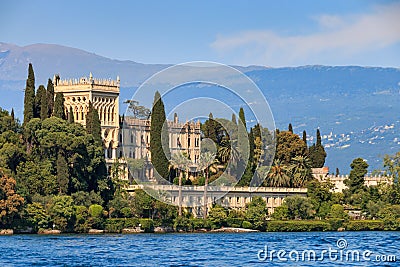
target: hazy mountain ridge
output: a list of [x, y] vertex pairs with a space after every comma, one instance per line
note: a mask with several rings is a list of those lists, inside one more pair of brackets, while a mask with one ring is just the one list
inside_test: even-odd
[[[36, 80], [43, 84], [49, 78], [58, 73], [64, 78], [73, 78], [89, 75], [89, 71], [93, 73], [95, 77], [107, 78], [111, 78], [115, 79], [117, 75], [121, 78], [121, 86], [126, 87], [138, 86], [149, 77], [155, 73], [172, 65], [170, 64], [144, 64], [129, 60], [121, 60], [111, 59], [78, 49], [54, 44], [35, 44], [21, 47], [13, 44], [0, 43], [0, 80], [11, 81], [26, 79], [27, 67], [28, 63], [33, 63], [35, 72]], [[249, 71], [263, 69], [266, 67], [256, 66], [250, 66], [246, 67], [238, 66], [234, 66], [241, 71]]]
[[[398, 141], [400, 113], [400, 70], [396, 68], [345, 66], [312, 66], [269, 68], [261, 66], [235, 67], [253, 79], [263, 92], [270, 105], [278, 128], [285, 129], [290, 121], [293, 125], [295, 132], [300, 133], [306, 129], [311, 143], [316, 128], [320, 128], [323, 135], [327, 135], [323, 138], [328, 154], [327, 165], [330, 165], [332, 172], [338, 166], [344, 173], [348, 172], [350, 162], [354, 158], [360, 156], [368, 159], [372, 169], [380, 167], [379, 156], [400, 151], [400, 145]], [[95, 77], [115, 79], [118, 74], [121, 79], [121, 102], [131, 97], [134, 89], [153, 74], [169, 66], [165, 64], [144, 64], [131, 61], [114, 60], [81, 50], [58, 45], [38, 44], [21, 47], [10, 44], [0, 43], [0, 88], [2, 95], [0, 106], [7, 109], [15, 108], [17, 116], [22, 116], [23, 96], [28, 63], [33, 62], [36, 78], [36, 88], [40, 84], [46, 84], [48, 78], [52, 78], [53, 74], [58, 73], [64, 78], [77, 78], [88, 75], [91, 71]], [[126, 107], [121, 104], [121, 112]]]

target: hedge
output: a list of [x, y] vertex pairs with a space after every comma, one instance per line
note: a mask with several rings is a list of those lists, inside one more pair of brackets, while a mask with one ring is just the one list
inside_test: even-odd
[[296, 220], [284, 221], [276, 220], [272, 220], [267, 223], [267, 228], [266, 230], [270, 232], [295, 232], [318, 231], [327, 231], [331, 230], [331, 226], [329, 223], [322, 221], [314, 221]]
[[369, 231], [384, 230], [385, 226], [385, 224], [383, 221], [379, 220], [352, 220], [345, 224], [345, 229], [349, 231]]
[[331, 229], [331, 230], [335, 230], [335, 231], [342, 227], [343, 227], [344, 221], [345, 221], [344, 219], [336, 218], [332, 218], [328, 219], [328, 221], [329, 225], [330, 223]]

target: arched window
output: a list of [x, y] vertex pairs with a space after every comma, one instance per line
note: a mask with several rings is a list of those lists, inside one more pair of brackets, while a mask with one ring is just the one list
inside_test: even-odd
[[112, 143], [111, 141], [107, 150], [107, 158], [110, 158], [108, 159], [112, 158]]

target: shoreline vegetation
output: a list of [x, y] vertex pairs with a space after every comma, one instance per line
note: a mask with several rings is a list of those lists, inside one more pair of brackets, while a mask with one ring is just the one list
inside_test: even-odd
[[[146, 229], [140, 226], [128, 227], [138, 220], [132, 220], [128, 219], [113, 219], [105, 220], [105, 229], [90, 229], [86, 232], [61, 232], [60, 230], [46, 229], [41, 229], [37, 232], [29, 232], [25, 230], [20, 232], [12, 229], [0, 229], [0, 235], [27, 234], [52, 235], [67, 234], [129, 234], [152, 233], [243, 233], [266, 232], [316, 232], [337, 231], [341, 232], [346, 231], [400, 231], [400, 220], [397, 220], [396, 225], [386, 223], [382, 220], [353, 220], [345, 222], [338, 220], [306, 220], [270, 221], [266, 223], [265, 228], [261, 230], [237, 227], [224, 226], [220, 228], [213, 228], [206, 225], [199, 225], [198, 221], [192, 221], [187, 228], [174, 229], [172, 226], [154, 227], [154, 223], [151, 219], [145, 221]], [[208, 228], [203, 228], [203, 226]]]
[[[247, 128], [243, 107], [239, 112], [239, 119], [233, 116], [229, 123], [231, 129], [225, 130], [212, 115], [201, 125], [202, 135], [215, 143], [217, 153], [208, 159], [201, 154], [199, 159], [210, 163], [192, 180], [187, 173], [179, 170], [171, 161], [179, 165], [191, 161], [183, 154], [170, 161], [164, 157], [152, 157], [152, 164], [163, 170], [164, 178], [178, 185], [199, 185], [204, 187], [221, 177], [226, 183], [234, 181], [241, 187], [249, 186], [253, 176], [261, 179], [261, 186], [288, 188], [307, 188], [307, 197], [297, 195], [286, 197], [282, 205], [269, 211], [264, 197], [253, 196], [244, 208], [239, 209], [223, 207], [214, 202], [212, 207], [204, 207], [206, 218], [197, 218], [180, 203], [179, 207], [166, 204], [153, 198], [141, 189], [136, 189], [133, 195], [124, 190], [128, 184], [135, 182], [120, 179], [121, 164], [117, 159], [109, 171], [106, 166], [100, 122], [97, 111], [90, 102], [86, 116], [86, 127], [74, 121], [65, 111], [63, 93], [55, 94], [52, 80], [48, 80], [47, 87], [41, 85], [35, 91], [35, 80], [32, 65], [29, 64], [24, 103], [24, 120], [22, 124], [14, 116], [14, 111], [9, 112], [0, 108], [0, 234], [25, 233], [57, 234], [66, 233], [116, 233], [261, 231], [278, 232], [311, 231], [329, 231], [400, 230], [400, 153], [385, 156], [382, 172], [391, 182], [366, 187], [364, 178], [368, 171], [368, 164], [361, 158], [354, 159], [351, 164], [351, 172], [345, 181], [346, 189], [342, 192], [334, 192], [334, 185], [329, 181], [320, 181], [312, 175], [312, 168], [320, 168], [324, 166], [326, 155], [318, 128], [316, 143], [309, 146], [305, 130], [302, 137], [294, 133], [291, 123], [286, 131], [272, 132], [258, 124]], [[152, 136], [161, 136], [165, 117], [164, 105], [156, 93], [155, 102], [159, 103], [152, 110], [151, 123], [159, 123], [158, 127], [153, 127]], [[245, 163], [233, 145], [241, 135], [248, 137], [250, 150], [249, 161]], [[219, 165], [225, 170], [232, 156], [237, 156], [235, 168], [244, 171], [238, 182], [232, 174], [223, 177]], [[150, 148], [162, 148], [161, 139], [150, 140]], [[276, 153], [263, 149], [275, 145]], [[239, 131], [238, 124], [244, 124], [246, 131]], [[270, 169], [267, 162], [273, 162]]]

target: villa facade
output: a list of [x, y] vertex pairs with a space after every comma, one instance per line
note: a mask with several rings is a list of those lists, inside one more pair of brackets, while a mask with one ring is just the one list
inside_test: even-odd
[[[95, 79], [90, 73], [89, 78], [83, 77], [79, 79], [61, 80], [59, 76], [54, 76], [53, 82], [55, 93], [63, 93], [64, 97], [65, 115], [74, 117], [74, 121], [85, 126], [90, 101], [98, 111], [101, 124], [101, 133], [103, 141], [105, 158], [109, 172], [116, 161], [120, 163], [121, 174], [119, 178], [131, 181], [135, 178], [151, 181], [154, 177], [154, 171], [151, 163], [150, 142], [150, 120], [139, 119], [131, 117], [126, 117], [121, 121], [119, 111], [119, 104], [120, 82], [119, 77], [115, 80]], [[266, 201], [268, 210], [271, 214], [274, 209], [282, 204], [284, 198], [290, 195], [299, 195], [306, 196], [307, 188], [263, 188], [208, 186], [207, 205], [220, 204], [225, 207], [240, 209], [250, 202], [254, 196], [260, 196]], [[174, 119], [168, 122], [169, 140], [169, 147], [171, 154], [178, 153], [185, 153], [192, 162], [191, 167], [195, 172], [200, 155], [201, 138], [200, 122], [187, 121], [181, 123], [176, 113]], [[196, 216], [203, 216], [200, 203], [204, 203], [203, 197], [204, 187], [200, 186], [183, 187], [183, 205]], [[164, 189], [159, 187], [168, 187], [169, 197], [169, 202], [178, 205], [178, 187], [173, 185], [153, 185], [153, 190]], [[144, 163], [140, 169], [129, 172], [127, 166], [129, 160], [140, 160]], [[130, 185], [127, 191], [133, 194], [134, 190], [144, 187], [140, 185]], [[190, 207], [190, 203], [197, 202], [198, 206]]]
[[64, 97], [64, 101], [65, 113], [68, 117], [73, 116], [75, 122], [77, 122], [85, 126], [87, 113], [89, 108], [89, 101], [92, 103], [94, 108], [98, 111], [101, 124], [101, 131], [104, 147], [106, 162], [109, 166], [117, 157], [117, 153], [119, 146], [119, 142], [118, 138], [119, 134], [119, 104], [120, 82], [119, 77], [115, 80], [95, 79], [90, 72], [89, 78], [83, 77], [78, 80], [77, 79], [61, 80], [59, 76], [54, 76], [53, 81], [55, 93], [63, 93]]

